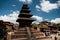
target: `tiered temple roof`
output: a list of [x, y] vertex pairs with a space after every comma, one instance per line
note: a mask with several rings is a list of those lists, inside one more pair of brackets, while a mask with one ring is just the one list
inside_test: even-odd
[[20, 10], [20, 14], [18, 16], [19, 18], [17, 20], [18, 23], [19, 21], [20, 27], [30, 26], [30, 24], [33, 23], [31, 22], [35, 20], [31, 18], [32, 14], [30, 14], [30, 9], [29, 9], [27, 4], [24, 4], [21, 11]]

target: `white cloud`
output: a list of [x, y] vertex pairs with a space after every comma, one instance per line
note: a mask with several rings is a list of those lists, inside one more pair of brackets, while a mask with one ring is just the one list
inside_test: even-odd
[[17, 5], [12, 5], [14, 7]]
[[48, 0], [42, 0], [40, 4], [40, 7], [38, 4], [36, 8], [38, 9], [42, 9], [41, 10], [48, 13], [49, 12], [54, 9], [58, 9], [59, 6], [58, 5], [60, 2], [58, 3], [50, 3], [50, 1]]
[[33, 1], [31, 0], [19, 0], [20, 2], [27, 3], [31, 3]]
[[46, 19], [44, 20], [49, 22], [49, 19]]
[[60, 18], [54, 18], [56, 19], [52, 19], [51, 22], [56, 23], [60, 23]]
[[26, 0], [18, 0], [21, 2], [26, 2]]
[[60, 8], [60, 0], [58, 0], [57, 3]]
[[39, 24], [39, 22], [35, 21], [33, 21], [32, 24], [35, 23], [35, 24]]
[[37, 4], [36, 7], [37, 8], [39, 9], [40, 8]]
[[37, 21], [32, 22], [37, 24], [42, 21], [43, 21], [43, 18], [38, 16], [34, 16], [36, 15], [32, 16], [32, 18], [33, 18]]
[[14, 23], [16, 23], [16, 21], [18, 17], [19, 11], [14, 11], [8, 15], [0, 16], [0, 20], [7, 21]]
[[40, 11], [40, 6], [36, 5], [37, 12], [38, 11]]

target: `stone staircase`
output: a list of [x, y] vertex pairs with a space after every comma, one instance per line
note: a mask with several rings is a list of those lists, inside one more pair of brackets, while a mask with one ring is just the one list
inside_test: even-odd
[[35, 39], [33, 40], [40, 40], [40, 39], [45, 37], [45, 35], [39, 31], [35, 29], [31, 28], [30, 30], [33, 38]]
[[20, 28], [19, 30], [15, 31], [14, 30], [14, 34], [11, 34], [10, 38], [11, 36], [10, 40], [27, 40], [28, 39], [27, 30], [24, 28]]
[[46, 36], [44, 34], [37, 30], [33, 28], [26, 27], [24, 28], [20, 28], [19, 30], [15, 31], [10, 35], [9, 34], [7, 40], [40, 40], [46, 38]]

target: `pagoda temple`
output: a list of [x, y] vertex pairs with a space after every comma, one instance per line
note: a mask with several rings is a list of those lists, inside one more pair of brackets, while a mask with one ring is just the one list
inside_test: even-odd
[[21, 11], [20, 10], [20, 14], [18, 16], [19, 18], [15, 21], [19, 22], [19, 26], [20, 28], [19, 29], [14, 31], [10, 33], [8, 33], [7, 38], [7, 40], [39, 40], [47, 37], [39, 31], [41, 30], [37, 30], [31, 27], [31, 23], [35, 20], [31, 18], [32, 15], [30, 13], [30, 9], [29, 9], [27, 4], [24, 4]]
[[19, 16], [18, 14], [19, 19], [18, 17], [17, 22], [19, 22], [19, 27], [29, 27], [31, 25], [32, 21], [33, 21], [35, 20], [31, 18], [32, 15], [30, 13], [30, 9], [29, 9], [27, 4], [24, 4], [21, 11], [20, 12]]

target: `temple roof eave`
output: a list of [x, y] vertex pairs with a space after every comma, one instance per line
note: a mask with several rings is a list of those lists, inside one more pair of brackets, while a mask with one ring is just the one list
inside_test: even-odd
[[30, 16], [31, 17], [33, 15], [26, 13], [21, 13], [21, 14], [17, 16], [19, 17], [26, 15], [24, 16]]
[[34, 19], [30, 18], [18, 18], [17, 21], [24, 21], [22, 20], [28, 21], [26, 20], [30, 21], [34, 21]]
[[16, 22], [27, 21], [31, 22], [36, 21], [34, 19], [30, 18], [20, 18], [16, 20]]
[[19, 12], [21, 13], [30, 13], [32, 11], [24, 9]]
[[31, 15], [33, 14], [25, 13], [20, 13], [20, 15]]

